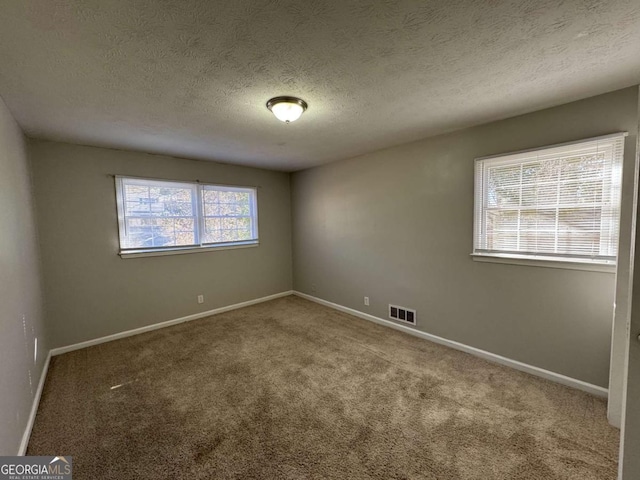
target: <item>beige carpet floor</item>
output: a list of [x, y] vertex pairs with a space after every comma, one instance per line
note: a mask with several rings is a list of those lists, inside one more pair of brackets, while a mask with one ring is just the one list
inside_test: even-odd
[[288, 297], [254, 306], [53, 357], [28, 450], [29, 455], [72, 455], [75, 480], [128, 479], [553, 479], [615, 479], [619, 432], [607, 424], [605, 403], [601, 399], [296, 298]]

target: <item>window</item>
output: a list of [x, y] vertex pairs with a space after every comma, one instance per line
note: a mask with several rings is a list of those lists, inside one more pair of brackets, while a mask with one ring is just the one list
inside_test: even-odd
[[258, 244], [256, 188], [248, 188], [125, 177], [117, 176], [116, 183], [121, 255], [149, 252], [170, 252], [182, 253], [206, 248]]
[[602, 137], [530, 151], [477, 159], [475, 169], [475, 203], [474, 256], [523, 259], [552, 260], [566, 262], [615, 265], [618, 245], [622, 162], [625, 133]]

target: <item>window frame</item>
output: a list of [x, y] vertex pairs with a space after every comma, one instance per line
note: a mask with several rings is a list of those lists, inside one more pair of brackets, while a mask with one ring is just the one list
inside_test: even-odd
[[[194, 181], [172, 180], [161, 178], [142, 177], [129, 175], [114, 175], [118, 223], [118, 255], [122, 258], [129, 258], [172, 255], [255, 247], [259, 246], [258, 195], [258, 187], [239, 185], [217, 184], [205, 182]], [[124, 194], [124, 184], [125, 180], [163, 184], [174, 184], [178, 186], [188, 186], [193, 188], [194, 196], [193, 200], [194, 206], [194, 236], [196, 243], [189, 245], [175, 246], [139, 247], [122, 248], [126, 241], [126, 222]], [[229, 191], [250, 191], [250, 211], [252, 239], [239, 241], [225, 242], [204, 242], [205, 232], [204, 198], [203, 193], [208, 186], [216, 190]]]
[[[540, 147], [494, 155], [479, 157], [474, 160], [474, 202], [472, 251], [471, 256], [474, 261], [567, 269], [586, 270], [611, 273], [615, 273], [619, 248], [619, 239], [622, 177], [624, 166], [624, 137], [629, 136], [626, 131], [617, 133]], [[597, 256], [586, 257], [575, 254], [518, 252], [502, 250], [489, 251], [478, 247], [478, 241], [481, 237], [480, 227], [487, 224], [481, 220], [486, 213], [485, 175], [483, 170], [484, 162], [493, 160], [497, 163], [511, 164], [515, 165], [525, 163], [524, 159], [520, 160], [516, 159], [509, 161], [508, 157], [537, 153], [543, 154], [551, 150], [569, 146], [609, 140], [613, 142], [622, 138], [621, 151], [619, 157], [619, 164], [616, 160], [615, 143], [612, 151], [614, 166], [618, 165], [620, 174], [617, 185], [619, 189], [618, 204], [618, 244], [616, 248], [616, 256], [614, 260]], [[479, 187], [482, 192], [481, 197], [478, 191]], [[562, 206], [558, 204], [556, 208]]]

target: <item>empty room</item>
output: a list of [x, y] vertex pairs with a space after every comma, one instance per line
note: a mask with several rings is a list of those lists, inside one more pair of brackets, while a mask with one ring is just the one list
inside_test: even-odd
[[640, 118], [640, 2], [628, 0], [475, 1], [471, 0], [239, 0], [228, 2], [213, 0], [2, 0], [0, 8], [0, 480], [313, 479], [639, 480], [640, 474], [640, 265], [636, 265]]

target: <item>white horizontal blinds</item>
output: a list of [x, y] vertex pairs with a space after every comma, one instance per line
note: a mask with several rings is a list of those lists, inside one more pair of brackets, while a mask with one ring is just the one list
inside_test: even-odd
[[256, 203], [256, 189], [246, 188], [227, 187], [208, 185], [202, 185], [203, 232], [202, 242], [207, 244], [239, 242], [257, 240]]
[[474, 245], [476, 253], [490, 252], [569, 257], [615, 261], [618, 241], [621, 178], [624, 138], [623, 134], [530, 152], [478, 160], [476, 166], [476, 220]]
[[120, 184], [121, 224], [121, 249], [129, 249], [192, 246], [198, 245], [197, 196], [195, 184], [118, 177]]

